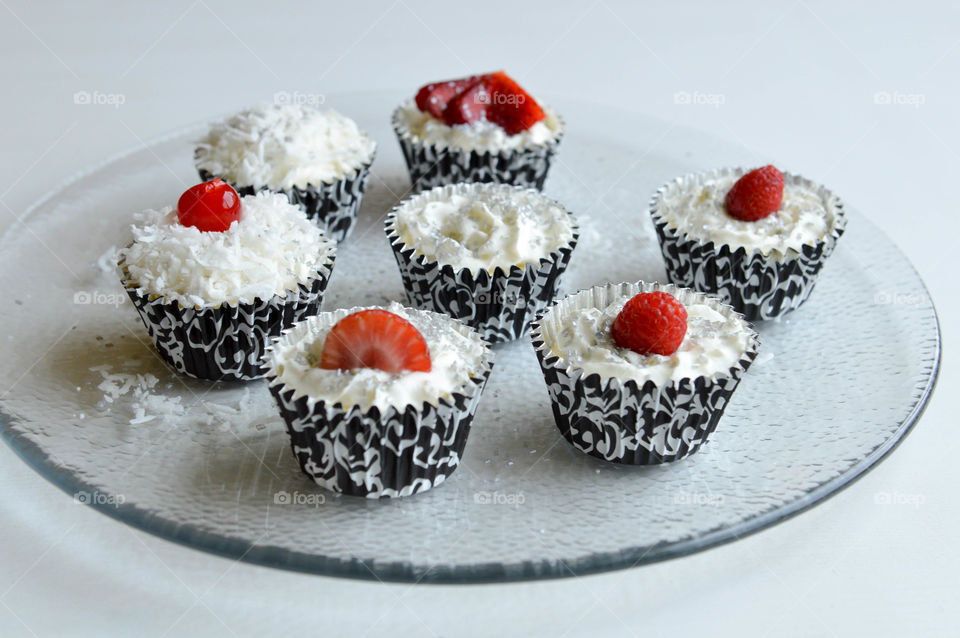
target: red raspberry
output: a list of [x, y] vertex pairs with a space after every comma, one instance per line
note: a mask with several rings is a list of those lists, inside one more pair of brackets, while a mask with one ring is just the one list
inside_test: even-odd
[[673, 296], [664, 292], [657, 291], [638, 294], [628, 301], [615, 319], [611, 327], [611, 335], [618, 346], [630, 349], [642, 355], [656, 354], [663, 355], [671, 355], [677, 351], [683, 341], [687, 328], [687, 313], [683, 305]]
[[783, 174], [771, 164], [761, 168], [750, 171], [737, 180], [726, 196], [725, 205], [728, 213], [735, 218], [745, 221], [757, 221], [779, 210], [782, 202], [784, 183]]

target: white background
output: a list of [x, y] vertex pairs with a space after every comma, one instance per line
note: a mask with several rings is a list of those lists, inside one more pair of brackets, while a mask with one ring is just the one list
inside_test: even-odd
[[[955, 3], [709, 2], [655, 9], [628, 2], [495, 2], [257, 3], [258, 7], [206, 0], [146, 4], [0, 1], [0, 131], [0, 227], [5, 228], [52, 186], [79, 170], [170, 130], [232, 111], [285, 90], [328, 94], [361, 88], [412, 91], [426, 81], [503, 67], [532, 91], [618, 106], [692, 126], [756, 149], [780, 164], [825, 182], [887, 232], [916, 265], [938, 305], [948, 349], [957, 336], [956, 265], [960, 136], [960, 13]], [[691, 557], [607, 575], [526, 584], [460, 587], [386, 585], [294, 574], [239, 564], [161, 541], [80, 506], [30, 470], [6, 446], [0, 446], [0, 635], [239, 635], [304, 631], [329, 635], [619, 635], [955, 635], [960, 625], [960, 552], [956, 550], [960, 440], [950, 399], [958, 378], [948, 355], [933, 402], [917, 428], [888, 460], [852, 487], [808, 513], [750, 538]], [[122, 106], [73, 104], [76, 91], [122, 96]], [[877, 493], [899, 494], [919, 505], [878, 505]], [[686, 92], [705, 104], [676, 104], [677, 92]], [[877, 104], [877, 92], [889, 94], [891, 104]]]

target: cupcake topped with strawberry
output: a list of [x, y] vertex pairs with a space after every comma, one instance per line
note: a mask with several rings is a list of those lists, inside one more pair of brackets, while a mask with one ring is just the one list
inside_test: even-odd
[[299, 395], [305, 395], [311, 404], [321, 401], [330, 406], [339, 404], [346, 410], [357, 408], [364, 412], [376, 406], [383, 415], [393, 406], [400, 414], [410, 405], [418, 409], [426, 403], [436, 406], [441, 399], [450, 400], [455, 393], [463, 392], [473, 376], [477, 376], [488, 353], [488, 346], [477, 334], [452, 319], [435, 313], [410, 309], [395, 302], [384, 308], [375, 307], [327, 312], [300, 324], [272, 345], [271, 364], [276, 380]]
[[415, 139], [428, 144], [480, 151], [532, 147], [544, 144], [556, 138], [562, 127], [560, 120], [550, 109], [541, 105], [514, 80], [503, 71], [426, 84], [418, 90], [414, 99], [401, 107], [398, 116], [405, 130]]
[[783, 173], [774, 166], [768, 165], [754, 170], [727, 170], [687, 177], [667, 185], [660, 191], [657, 211], [661, 218], [676, 231], [692, 239], [729, 245], [733, 249], [740, 248], [765, 254], [784, 255], [790, 251], [801, 252], [804, 245], [812, 246], [834, 231], [839, 221], [839, 201], [828, 192], [807, 180]]
[[649, 290], [630, 296], [619, 296], [598, 305], [588, 304], [569, 309], [557, 325], [545, 325], [542, 333], [546, 347], [565, 364], [584, 371], [585, 376], [596, 372], [603, 379], [616, 378], [622, 382], [633, 380], [639, 387], [649, 380], [658, 385], [724, 372], [743, 358], [754, 333], [743, 319], [688, 291]]
[[137, 215], [131, 228], [133, 240], [120, 254], [125, 279], [147, 297], [161, 297], [185, 307], [213, 307], [225, 304], [251, 303], [255, 300], [286, 296], [320, 276], [328, 277], [336, 246], [323, 231], [282, 195], [264, 191], [241, 198], [231, 186], [218, 178], [187, 189], [178, 200], [177, 206], [145, 211]]

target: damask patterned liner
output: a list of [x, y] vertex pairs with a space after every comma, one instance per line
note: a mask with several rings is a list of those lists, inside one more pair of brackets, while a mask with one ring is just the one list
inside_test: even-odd
[[717, 296], [751, 321], [773, 319], [799, 307], [810, 295], [822, 268], [847, 226], [842, 201], [830, 191], [805, 178], [785, 173], [785, 182], [803, 185], [817, 192], [827, 201], [833, 201], [837, 215], [832, 231], [813, 245], [804, 244], [801, 253], [791, 249], [787, 254], [773, 253], [765, 255], [757, 250], [748, 252], [744, 247], [733, 249], [728, 245], [702, 241], [675, 230], [659, 212], [662, 195], [669, 188], [683, 188], [696, 179], [710, 179], [734, 173], [742, 176], [744, 168], [714, 170], [704, 174], [690, 174], [672, 181], [660, 188], [651, 199], [650, 211], [662, 251], [669, 280], [675, 284]]
[[550, 350], [544, 339], [544, 331], [559, 328], [563, 322], [564, 313], [587, 307], [604, 307], [619, 298], [645, 292], [660, 290], [676, 296], [683, 304], [704, 303], [728, 317], [735, 311], [706, 295], [674, 286], [640, 282], [603, 285], [581, 291], [562, 299], [542, 313], [532, 327], [531, 337], [547, 386], [557, 427], [565, 439], [582, 452], [610, 462], [635, 465], [652, 465], [675, 461], [695, 453], [715, 429], [735, 389], [757, 355], [759, 337], [752, 332], [747, 349], [736, 364], [726, 372], [668, 382], [660, 386], [650, 379], [639, 387], [635, 381], [601, 377], [596, 373], [585, 375], [583, 370], [568, 364]]
[[[303, 188], [295, 186], [289, 189], [274, 191], [284, 194], [292, 204], [296, 205], [323, 228], [327, 236], [338, 242], [344, 240], [352, 231], [370, 175], [370, 170], [375, 157], [371, 157], [369, 161], [352, 173], [328, 183], [324, 182], [318, 186], [310, 184]], [[249, 185], [240, 185], [230, 182], [240, 196], [251, 195], [261, 190], [272, 190], [264, 186], [258, 189]], [[205, 170], [197, 168], [201, 181], [208, 181], [216, 176]]]
[[[493, 343], [512, 341], [525, 334], [537, 314], [555, 298], [579, 237], [579, 230], [572, 214], [568, 212], [573, 230], [572, 239], [564, 246], [536, 264], [513, 266], [506, 272], [498, 266], [492, 273], [484, 270], [474, 274], [469, 268], [456, 269], [447, 263], [443, 265], [416, 252], [415, 248], [404, 243], [397, 228], [397, 212], [408, 200], [393, 209], [387, 216], [385, 230], [400, 270], [404, 288], [411, 306], [446, 314], [476, 329], [484, 338]], [[415, 197], [438, 197], [471, 187], [465, 184], [448, 186]]]
[[285, 297], [275, 295], [268, 299], [257, 298], [251, 303], [224, 304], [214, 307], [188, 307], [160, 296], [142, 294], [133, 280], [122, 257], [118, 265], [123, 286], [138, 312], [161, 357], [178, 371], [192, 377], [216, 381], [245, 381], [263, 377], [266, 373], [261, 361], [269, 341], [299, 320], [318, 314], [334, 263], [335, 255], [332, 250], [325, 263], [320, 266], [315, 277], [299, 285], [297, 291], [288, 291]]
[[431, 189], [437, 186], [463, 182], [502, 183], [542, 190], [554, 155], [563, 136], [563, 123], [561, 119], [559, 131], [552, 140], [532, 148], [521, 148], [479, 152], [423, 143], [412, 136], [401, 115], [403, 109], [399, 107], [393, 112], [392, 123], [407, 165], [414, 193]]
[[[319, 486], [339, 493], [370, 498], [406, 496], [427, 490], [442, 483], [459, 466], [477, 406], [493, 366], [493, 354], [486, 343], [483, 358], [464, 388], [447, 399], [439, 399], [436, 404], [391, 406], [383, 414], [375, 405], [364, 412], [359, 406], [329, 405], [323, 401], [312, 402], [309, 397], [280, 382], [270, 347], [267, 354], [267, 383], [287, 426], [293, 452], [303, 472]], [[327, 326], [360, 308], [338, 310], [309, 320]], [[467, 326], [450, 321], [451, 328], [479, 340], [479, 335]], [[289, 331], [277, 340], [297, 338]]]

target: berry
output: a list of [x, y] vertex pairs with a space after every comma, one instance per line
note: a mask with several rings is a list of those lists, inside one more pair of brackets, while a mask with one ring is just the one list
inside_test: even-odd
[[782, 202], [784, 183], [783, 174], [771, 164], [763, 167], [750, 171], [737, 180], [726, 196], [725, 201], [726, 210], [731, 216], [744, 221], [757, 221], [779, 210]]
[[428, 84], [420, 88], [415, 99], [417, 106], [421, 111], [429, 113], [439, 119], [443, 119], [448, 102], [477, 81], [482, 76], [471, 76], [471, 77]]
[[487, 119], [503, 128], [508, 135], [513, 135], [523, 132], [545, 118], [546, 114], [540, 105], [518, 84], [504, 72], [500, 71], [491, 75], [489, 80], [490, 88], [490, 104], [487, 111]]
[[241, 210], [240, 198], [235, 190], [229, 184], [217, 178], [189, 188], [182, 194], [177, 203], [178, 219], [182, 225], [195, 227], [204, 232], [222, 232], [228, 230], [231, 224], [240, 218]]
[[409, 322], [396, 314], [381, 309], [367, 309], [348, 315], [335, 324], [324, 341], [319, 363], [319, 368], [346, 370], [361, 368], [374, 368], [390, 373], [397, 373], [405, 371], [418, 372], [430, 372], [431, 362], [428, 346], [422, 334]]
[[476, 81], [448, 102], [443, 114], [443, 121], [448, 125], [462, 124], [472, 122], [486, 120], [490, 99], [489, 84], [485, 76]]
[[664, 292], [657, 291], [638, 294], [628, 301], [611, 325], [611, 335], [618, 346], [632, 350], [642, 355], [655, 354], [669, 356], [676, 352], [683, 340], [687, 329], [687, 313], [683, 305], [673, 296]]

